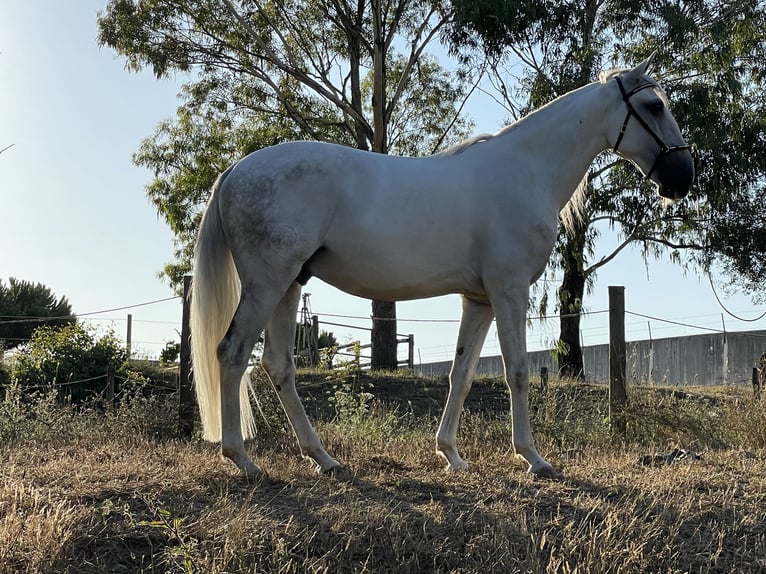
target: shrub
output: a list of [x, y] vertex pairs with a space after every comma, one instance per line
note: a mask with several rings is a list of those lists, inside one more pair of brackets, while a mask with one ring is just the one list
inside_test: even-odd
[[15, 358], [12, 370], [12, 378], [25, 390], [43, 389], [53, 387], [59, 389], [59, 397], [69, 397], [73, 401], [78, 402], [93, 394], [102, 392], [105, 388], [107, 371], [111, 368], [116, 372], [124, 365], [127, 358], [127, 352], [112, 332], [108, 333], [100, 338], [96, 336], [95, 330], [78, 323], [73, 323], [60, 328], [40, 327], [35, 331], [29, 344]]

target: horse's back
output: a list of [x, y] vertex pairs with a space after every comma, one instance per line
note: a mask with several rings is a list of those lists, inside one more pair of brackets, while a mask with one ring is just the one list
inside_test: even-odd
[[251, 153], [236, 164], [222, 185], [222, 205], [232, 211], [236, 209], [258, 220], [273, 212], [277, 218], [290, 219], [289, 213], [301, 213], [319, 218], [325, 211], [354, 213], [355, 217], [362, 218], [369, 212], [376, 218], [384, 217], [388, 206], [393, 210], [405, 207], [414, 208], [431, 203], [435, 193], [445, 194], [445, 186], [439, 183], [440, 177], [453, 182], [455, 177], [444, 173], [444, 163], [437, 169], [433, 158], [408, 158], [374, 153], [335, 144], [304, 141], [297, 141], [280, 144]]

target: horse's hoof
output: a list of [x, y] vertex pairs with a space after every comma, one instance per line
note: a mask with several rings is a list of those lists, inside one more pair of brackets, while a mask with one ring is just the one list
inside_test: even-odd
[[222, 459], [234, 462], [238, 469], [241, 477], [247, 482], [251, 484], [257, 484], [267, 479], [268, 479], [268, 474], [263, 470], [248, 459], [236, 461], [222, 454]]
[[534, 467], [530, 465], [528, 472], [532, 474], [537, 478], [559, 481], [564, 479], [564, 475], [555, 470], [549, 463], [543, 463]]
[[253, 468], [246, 470], [242, 468], [241, 475], [245, 481], [249, 484], [258, 485], [264, 482], [269, 480], [269, 475], [264, 471], [258, 467], [253, 464]]
[[317, 472], [325, 476], [329, 476], [339, 481], [344, 482], [351, 482], [354, 476], [352, 472], [347, 468], [339, 464], [337, 464], [325, 470], [318, 468]]
[[445, 468], [445, 471], [452, 473], [453, 472], [458, 472], [464, 470], [468, 468], [469, 464], [461, 459], [461, 460], [454, 462], [449, 462]]
[[323, 466], [317, 464], [315, 468], [316, 472], [319, 474], [331, 475], [337, 471], [342, 466], [336, 462], [333, 464], [328, 465], [325, 467], [321, 467]]

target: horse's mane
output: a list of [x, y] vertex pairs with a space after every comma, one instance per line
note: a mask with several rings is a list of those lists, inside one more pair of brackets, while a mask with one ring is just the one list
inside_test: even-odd
[[[560, 220], [567, 235], [571, 237], [575, 236], [575, 230], [577, 223], [583, 220], [585, 213], [585, 203], [589, 173], [586, 173], [569, 200], [561, 210], [559, 214]], [[599, 82], [604, 83], [628, 70], [623, 68], [615, 68], [613, 69], [600, 72], [599, 77]]]
[[494, 138], [496, 134], [490, 134], [484, 133], [457, 143], [438, 152], [434, 155], [448, 156], [460, 154], [467, 149], [478, 143], [484, 142]]
[[[599, 80], [601, 83], [605, 83], [611, 79], [624, 73], [630, 70], [629, 68], [614, 68], [614, 69], [603, 71], [599, 73]], [[662, 91], [658, 83], [653, 79], [645, 75], [642, 80], [651, 83]]]
[[584, 219], [586, 194], [588, 186], [589, 176], [589, 172], [586, 173], [569, 200], [561, 210], [559, 214], [560, 220], [568, 237], [574, 237], [577, 224]]
[[601, 83], [605, 83], [609, 80], [629, 70], [626, 68], [614, 68], [610, 70], [601, 71], [599, 74], [599, 80]]

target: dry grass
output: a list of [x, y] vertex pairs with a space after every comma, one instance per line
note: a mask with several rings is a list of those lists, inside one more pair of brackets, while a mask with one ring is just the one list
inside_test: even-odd
[[[469, 413], [460, 436], [462, 451], [473, 464], [467, 472], [446, 473], [432, 449], [435, 419], [379, 408], [350, 420], [325, 421], [317, 425], [330, 451], [346, 463], [349, 477], [316, 476], [300, 457], [290, 437], [272, 436], [250, 450], [270, 476], [256, 485], [243, 481], [230, 464], [219, 461], [215, 447], [201, 442], [183, 443], [160, 437], [157, 428], [129, 430], [141, 411], [108, 417], [92, 414], [78, 422], [79, 431], [48, 436], [18, 436], [0, 449], [0, 573], [21, 572], [477, 572], [766, 572], [766, 454], [755, 427], [763, 421], [762, 407], [733, 392], [688, 399], [681, 410], [671, 397], [636, 396], [629, 442], [615, 445], [603, 431], [601, 395], [592, 388], [563, 384], [537, 408], [538, 442], [543, 452], [568, 478], [561, 482], [539, 481], [528, 475], [509, 449], [508, 420]], [[662, 467], [642, 467], [635, 462], [648, 448], [689, 445], [703, 452], [703, 460]], [[731, 427], [712, 434], [699, 417], [708, 416]], [[579, 420], [566, 397], [590, 402]], [[677, 437], [662, 430], [679, 421], [685, 425]], [[703, 431], [697, 438], [691, 431], [695, 417]], [[651, 429], [641, 436], [639, 420]]]

